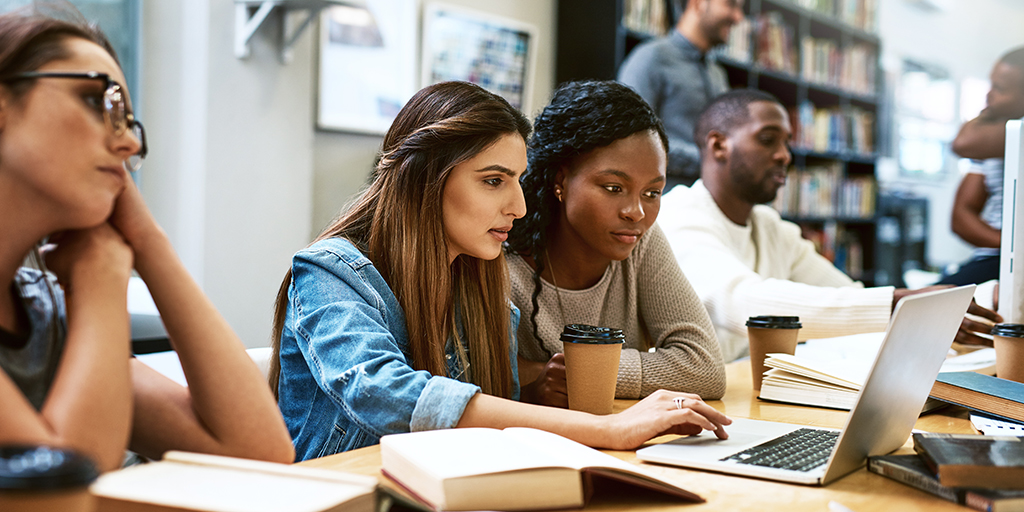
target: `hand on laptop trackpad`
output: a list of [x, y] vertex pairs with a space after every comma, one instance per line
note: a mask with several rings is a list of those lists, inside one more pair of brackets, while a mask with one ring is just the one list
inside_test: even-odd
[[713, 432], [704, 432], [700, 435], [681, 437], [666, 444], [689, 446], [705, 446], [719, 448], [744, 446], [759, 441], [765, 440], [766, 435], [746, 432], [736, 432], [729, 430], [729, 438], [726, 440], [721, 440], [716, 437]]

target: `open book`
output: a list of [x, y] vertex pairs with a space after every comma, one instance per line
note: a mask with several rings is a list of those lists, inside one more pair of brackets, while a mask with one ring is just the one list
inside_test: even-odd
[[138, 465], [104, 474], [91, 487], [91, 493], [98, 498], [98, 512], [173, 512], [193, 511], [216, 512], [268, 512], [277, 511], [304, 512], [371, 512], [376, 508], [376, 478], [333, 471], [227, 457], [172, 451], [166, 453], [162, 461]]
[[[759, 397], [767, 400], [848, 410], [853, 406], [880, 348], [884, 333], [869, 333], [835, 338], [811, 340], [797, 348], [795, 355], [781, 354], [769, 354], [764, 363], [770, 369], [765, 373]], [[947, 358], [942, 367], [941, 372], [971, 371], [992, 375], [995, 370], [995, 360], [994, 349], [986, 348]], [[925, 406], [924, 411], [943, 405], [939, 401], [929, 400]]]
[[585, 504], [593, 488], [593, 480], [604, 478], [632, 484], [639, 488], [652, 490], [689, 502], [703, 502], [702, 498], [662, 478], [642, 467], [628, 463], [555, 434], [528, 428], [489, 429], [485, 428], [468, 428], [418, 432], [385, 436], [381, 440], [382, 471], [435, 510], [517, 510], [579, 508]]

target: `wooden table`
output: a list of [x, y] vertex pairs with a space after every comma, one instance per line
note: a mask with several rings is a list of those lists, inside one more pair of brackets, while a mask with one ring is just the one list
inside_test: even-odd
[[[629, 496], [596, 496], [585, 510], [619, 510], [740, 511], [744, 510], [829, 511], [829, 501], [835, 501], [856, 512], [879, 511], [962, 511], [967, 509], [894, 481], [869, 472], [862, 468], [825, 487], [812, 487], [643, 463], [638, 460], [633, 451], [605, 451], [612, 455], [632, 463], [641, 464], [685, 488], [701, 495], [708, 501], [702, 504], [683, 504], [661, 500], [641, 501]], [[708, 403], [730, 416], [838, 428], [844, 427], [848, 412], [763, 402], [752, 392], [749, 361], [740, 361], [726, 365], [728, 384], [723, 400]], [[396, 489], [395, 484], [381, 474], [379, 445], [300, 463], [306, 466], [340, 470], [378, 477], [382, 485]], [[926, 431], [954, 433], [973, 433], [965, 409], [954, 409], [925, 415], [917, 421], [915, 428]], [[635, 402], [622, 400], [616, 402], [616, 410], [622, 410]], [[896, 453], [913, 453], [910, 440]], [[652, 440], [649, 444], [671, 440], [673, 435]]]

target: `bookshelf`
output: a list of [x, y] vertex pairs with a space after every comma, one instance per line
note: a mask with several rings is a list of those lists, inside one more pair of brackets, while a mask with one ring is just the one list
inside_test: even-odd
[[[797, 222], [822, 253], [848, 274], [870, 286], [876, 284], [874, 269], [880, 265], [883, 254], [876, 251], [877, 195], [875, 144], [881, 73], [877, 70], [881, 42], [873, 32], [877, 0], [747, 0], [744, 5], [745, 20], [734, 27], [728, 44], [716, 50], [715, 58], [726, 70], [731, 87], [752, 87], [772, 93], [787, 107], [794, 128], [793, 163], [789, 178], [774, 205], [786, 219]], [[556, 80], [613, 79], [626, 56], [637, 44], [669, 32], [682, 8], [679, 0], [559, 0], [556, 63]]]

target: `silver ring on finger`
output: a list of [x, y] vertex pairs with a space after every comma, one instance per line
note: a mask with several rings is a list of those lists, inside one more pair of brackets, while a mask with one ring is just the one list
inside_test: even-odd
[[675, 403], [676, 409], [682, 409], [683, 407], [683, 403], [685, 399], [684, 397], [674, 397], [673, 400], [674, 405]]

